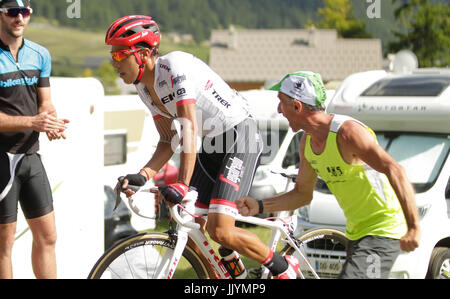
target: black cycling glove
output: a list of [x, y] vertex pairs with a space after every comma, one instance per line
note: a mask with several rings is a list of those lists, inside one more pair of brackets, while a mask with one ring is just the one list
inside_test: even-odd
[[128, 183], [129, 185], [138, 186], [140, 187], [145, 185], [147, 181], [147, 178], [141, 174], [139, 173], [135, 174], [129, 174], [124, 178], [128, 180]]

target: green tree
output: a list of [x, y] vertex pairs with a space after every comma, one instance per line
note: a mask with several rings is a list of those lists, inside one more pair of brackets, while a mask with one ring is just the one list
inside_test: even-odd
[[[388, 48], [392, 52], [396, 52], [402, 49], [408, 49], [412, 51], [417, 55], [420, 67], [445, 67], [449, 65], [450, 61], [450, 3], [434, 3], [430, 0], [410, 0], [399, 6], [395, 13], [398, 22], [404, 22], [406, 27], [406, 32], [392, 31], [397, 38], [397, 41], [390, 43]], [[393, 0], [394, 4], [398, 1]]]
[[118, 94], [119, 92], [116, 82], [116, 80], [118, 77], [113, 67], [109, 61], [104, 61], [99, 68], [98, 71], [99, 76], [105, 90], [105, 93], [110, 95], [113, 94]]
[[346, 38], [367, 38], [372, 37], [365, 31], [365, 24], [364, 20], [359, 20], [354, 17], [353, 12], [353, 7], [352, 3], [348, 0], [324, 0], [325, 8], [318, 8], [319, 22], [315, 25], [320, 28], [330, 29], [332, 28], [337, 29], [339, 36]]

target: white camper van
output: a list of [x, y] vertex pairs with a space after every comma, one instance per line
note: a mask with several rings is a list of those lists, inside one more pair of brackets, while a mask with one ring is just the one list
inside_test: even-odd
[[[103, 85], [95, 78], [63, 78], [51, 77], [51, 96], [59, 117], [70, 119], [67, 131], [67, 139], [50, 142], [45, 134], [41, 132], [40, 143], [40, 152], [49, 180], [53, 194], [56, 224], [58, 239], [56, 245], [57, 266], [58, 278], [76, 279], [85, 278], [98, 257], [103, 253], [104, 219], [103, 186], [97, 182], [102, 177], [103, 157], [103, 124], [102, 101], [104, 97]], [[32, 234], [22, 213], [19, 213], [16, 237], [13, 253], [13, 261], [14, 276], [23, 279], [34, 278], [31, 262]]]
[[[379, 144], [403, 166], [416, 191], [416, 200], [421, 221], [422, 237], [420, 245], [414, 252], [401, 254], [394, 265], [390, 277], [395, 278], [450, 278], [450, 193], [449, 189], [450, 165], [449, 153], [450, 147], [450, 72], [435, 70], [422, 71], [406, 75], [389, 74], [383, 71], [374, 71], [355, 74], [349, 77], [342, 83], [328, 107], [328, 113], [345, 114], [360, 120], [365, 123], [376, 132]], [[323, 181], [316, 189], [313, 200], [309, 206], [301, 208], [297, 211], [300, 219], [300, 224], [304, 230], [320, 226], [334, 227], [345, 230], [345, 218], [333, 195], [327, 189]], [[341, 256], [344, 252], [336, 252], [336, 256]]]

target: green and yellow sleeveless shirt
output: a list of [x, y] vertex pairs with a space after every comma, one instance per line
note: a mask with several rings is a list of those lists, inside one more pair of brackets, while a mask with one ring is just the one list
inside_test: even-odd
[[338, 148], [337, 139], [339, 129], [344, 122], [350, 120], [358, 122], [362, 125], [376, 137], [374, 133], [369, 127], [350, 117], [342, 115], [335, 115], [331, 124], [324, 152], [320, 156], [313, 153], [310, 143], [310, 135], [306, 136], [305, 157], [316, 172], [325, 182], [336, 198], [346, 217], [346, 235], [351, 240], [356, 240], [368, 235], [373, 235], [399, 239], [405, 235], [407, 231], [406, 223], [401, 206], [393, 189], [385, 175], [376, 171], [367, 165], [350, 165], [344, 161]]

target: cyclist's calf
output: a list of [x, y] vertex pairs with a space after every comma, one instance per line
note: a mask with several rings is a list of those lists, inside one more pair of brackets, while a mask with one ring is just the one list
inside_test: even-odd
[[208, 214], [207, 229], [208, 233], [212, 240], [218, 243], [227, 248], [235, 250], [234, 249], [233, 235], [235, 227], [235, 221], [233, 217], [227, 215], [221, 214]]
[[229, 215], [221, 214], [213, 214], [208, 214], [207, 230], [212, 240], [229, 249], [237, 251], [240, 254], [261, 263], [266, 259], [269, 254], [270, 250], [256, 235], [244, 229], [239, 228], [235, 226], [235, 219]]

